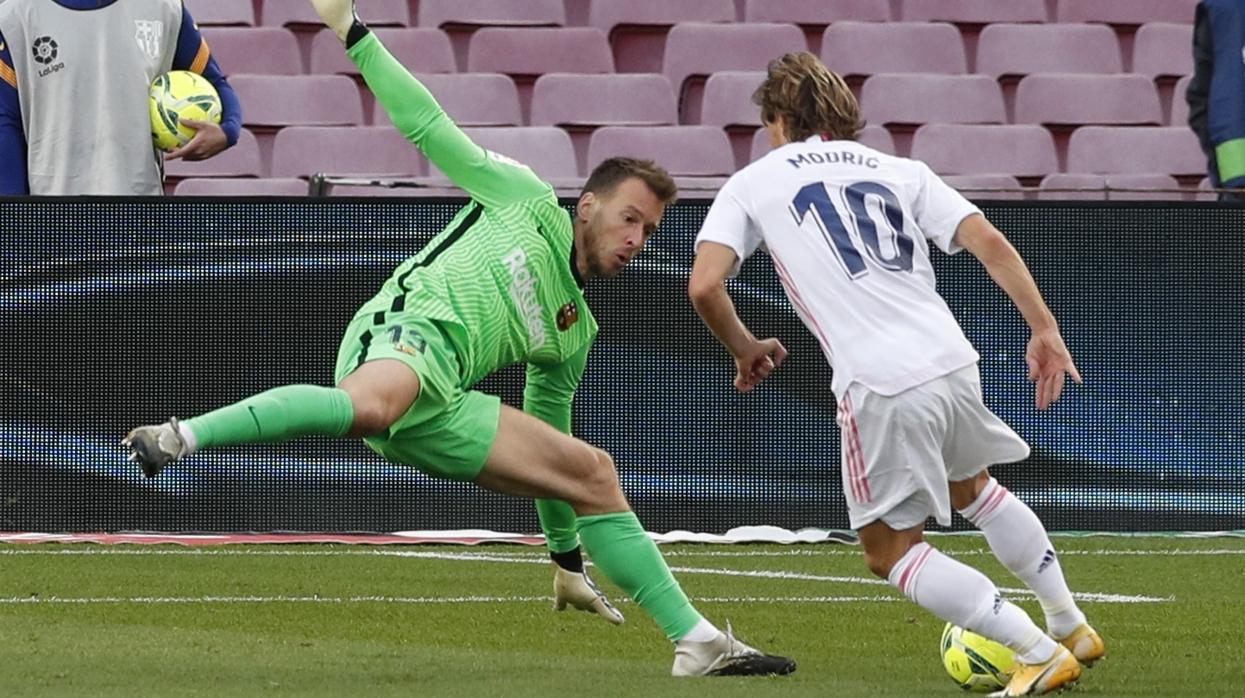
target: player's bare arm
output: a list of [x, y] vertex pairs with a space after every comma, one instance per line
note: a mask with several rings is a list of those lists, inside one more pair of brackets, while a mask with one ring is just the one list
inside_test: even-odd
[[717, 338], [735, 359], [737, 371], [734, 384], [742, 392], [749, 392], [783, 362], [788, 353], [778, 339], [772, 338], [757, 340], [741, 321], [723, 283], [736, 263], [737, 256], [734, 250], [725, 245], [706, 241], [699, 246], [688, 289], [689, 296], [698, 314]]
[[986, 268], [991, 277], [1007, 294], [1019, 310], [1031, 329], [1032, 335], [1026, 350], [1026, 362], [1028, 366], [1028, 379], [1036, 384], [1035, 403], [1039, 409], [1046, 409], [1061, 396], [1067, 374], [1080, 384], [1082, 380], [1063, 339], [1056, 321], [1043, 299], [1037, 285], [1020, 255], [1001, 232], [979, 213], [967, 217], [960, 223], [955, 236], [956, 242], [975, 256]]

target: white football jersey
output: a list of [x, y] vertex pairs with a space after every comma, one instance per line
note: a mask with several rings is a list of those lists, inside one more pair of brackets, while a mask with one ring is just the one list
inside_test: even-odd
[[953, 238], [961, 220], [980, 210], [939, 178], [923, 162], [891, 156], [852, 141], [826, 140], [817, 135], [805, 141], [785, 144], [734, 174], [717, 194], [695, 243], [710, 241], [732, 247], [741, 262], [764, 244], [795, 311], [820, 343], [834, 373], [832, 389], [841, 398], [854, 381], [881, 395], [893, 395], [976, 362], [979, 358], [936, 289], [928, 240], [949, 254], [960, 251]]

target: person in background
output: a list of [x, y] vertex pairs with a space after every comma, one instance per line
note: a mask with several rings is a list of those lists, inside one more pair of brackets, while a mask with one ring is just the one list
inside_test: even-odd
[[202, 74], [216, 87], [222, 101], [222, 124], [187, 120], [183, 122], [198, 131], [193, 139], [165, 157], [192, 160], [208, 159], [236, 143], [241, 130], [241, 105], [181, 0], [6, 0], [0, 8], [0, 195], [158, 195], [163, 193], [163, 159], [152, 143], [147, 89], [155, 77], [170, 70], [184, 69]]
[[1220, 200], [1245, 201], [1245, 4], [1238, 0], [1202, 0], [1196, 8], [1193, 47], [1195, 71], [1185, 96], [1189, 106], [1188, 124], [1196, 133], [1209, 161], [1208, 171], [1211, 184], [1216, 188], [1241, 188], [1239, 193], [1221, 193]]

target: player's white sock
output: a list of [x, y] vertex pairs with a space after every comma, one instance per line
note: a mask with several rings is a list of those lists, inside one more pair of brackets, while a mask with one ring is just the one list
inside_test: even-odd
[[679, 639], [680, 641], [697, 642], [706, 642], [714, 640], [722, 633], [717, 627], [707, 620], [702, 618], [692, 629], [688, 634]]
[[1004, 644], [1015, 651], [1019, 660], [1027, 664], [1039, 664], [1050, 659], [1058, 645], [1037, 626], [1023, 610], [1002, 598], [992, 581], [982, 573], [942, 554], [927, 543], [919, 543], [911, 548], [892, 568], [887, 580], [915, 602], [945, 620]]
[[1077, 606], [1067, 585], [1053, 546], [1042, 523], [1030, 508], [991, 477], [989, 482], [975, 501], [959, 512], [983, 533], [995, 557], [1010, 571], [1023, 581], [1037, 596], [1045, 614], [1048, 631], [1057, 638], [1066, 637], [1087, 620], [1085, 615]]

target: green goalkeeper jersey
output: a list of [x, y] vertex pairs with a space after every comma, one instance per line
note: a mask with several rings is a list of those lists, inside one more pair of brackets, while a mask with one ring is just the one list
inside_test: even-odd
[[524, 165], [474, 144], [452, 121], [429, 92], [370, 33], [347, 52], [396, 127], [448, 177], [471, 196], [471, 202], [417, 254], [400, 264], [379, 293], [360, 309], [361, 314], [406, 310], [438, 321], [447, 329], [459, 358], [459, 376], [465, 388], [501, 368], [520, 361], [528, 363], [523, 409], [567, 433], [570, 429], [571, 403], [598, 327], [584, 300], [582, 281], [575, 267], [572, 220], [560, 205], [552, 188]]

